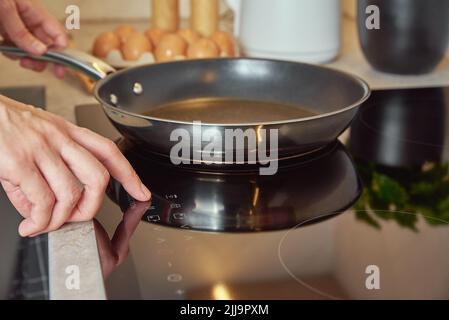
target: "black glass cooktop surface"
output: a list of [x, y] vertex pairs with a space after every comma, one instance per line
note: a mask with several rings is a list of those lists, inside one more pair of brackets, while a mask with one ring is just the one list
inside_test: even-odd
[[[445, 88], [378, 91], [364, 105], [352, 128], [347, 147], [337, 143], [320, 157], [284, 171], [266, 181], [258, 177], [208, 174], [188, 172], [136, 159], [125, 145], [120, 146], [139, 172], [147, 172], [142, 177], [153, 191], [154, 199], [152, 204], [136, 203], [125, 194], [119, 185], [111, 184], [109, 195], [120, 207], [107, 198], [96, 223], [96, 234], [108, 296], [113, 299], [389, 299], [449, 299], [449, 293], [449, 171], [447, 167], [449, 90]], [[115, 140], [119, 137], [110, 126], [98, 106], [83, 106], [76, 109], [79, 123]], [[361, 197], [355, 204], [349, 199], [361, 191], [357, 176], [364, 185]]]

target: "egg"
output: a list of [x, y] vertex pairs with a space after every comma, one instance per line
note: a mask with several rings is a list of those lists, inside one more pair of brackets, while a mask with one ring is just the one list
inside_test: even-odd
[[114, 32], [119, 38], [122, 44], [126, 42], [129, 38], [129, 37], [135, 33], [137, 33], [137, 30], [133, 27], [129, 25], [119, 25], [114, 31]]
[[93, 54], [98, 57], [101, 58], [105, 58], [109, 53], [111, 51], [115, 49], [119, 49], [120, 47], [120, 41], [117, 35], [112, 32], [103, 32], [97, 37], [94, 43], [93, 50]]
[[189, 45], [199, 40], [200, 38], [199, 34], [195, 31], [191, 29], [182, 29], [177, 32]]
[[162, 37], [167, 34], [167, 31], [161, 29], [153, 28], [155, 29], [150, 29], [145, 32], [145, 34], [155, 47], [158, 45]]
[[209, 38], [212, 40], [217, 44], [223, 57], [235, 57], [236, 54], [235, 49], [235, 43], [234, 39], [229, 33], [221, 31], [217, 31]]
[[215, 58], [219, 56], [220, 52], [218, 47], [215, 43], [215, 42], [211, 40], [206, 38], [202, 38], [189, 46], [187, 53], [187, 57], [190, 59], [196, 59]]
[[124, 60], [131, 61], [135, 61], [139, 59], [143, 53], [152, 51], [152, 46], [150, 42], [145, 35], [139, 33], [135, 33], [130, 36], [125, 43], [122, 44], [121, 49], [122, 55]]
[[161, 39], [155, 51], [155, 57], [158, 62], [164, 62], [178, 60], [180, 56], [184, 56], [187, 48], [187, 44], [185, 40], [181, 36], [177, 34], [165, 34]]

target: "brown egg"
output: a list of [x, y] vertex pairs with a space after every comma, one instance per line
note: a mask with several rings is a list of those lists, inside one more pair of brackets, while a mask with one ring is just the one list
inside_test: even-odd
[[199, 40], [200, 38], [199, 34], [195, 31], [191, 29], [182, 29], [177, 32], [189, 45]]
[[229, 33], [221, 31], [217, 31], [209, 38], [212, 40], [217, 44], [221, 52], [221, 55], [225, 57], [235, 57], [236, 53], [235, 52], [235, 43], [234, 39]]
[[129, 25], [119, 25], [114, 31], [114, 32], [119, 38], [122, 44], [126, 42], [129, 38], [129, 37], [135, 33], [137, 33], [137, 30], [133, 27]]
[[183, 38], [177, 34], [165, 34], [161, 39], [155, 51], [156, 61], [161, 62], [173, 61], [179, 59], [179, 56], [185, 55], [187, 44]]
[[111, 51], [115, 49], [119, 49], [120, 47], [120, 41], [117, 35], [112, 32], [102, 32], [96, 39], [94, 43], [93, 50], [93, 54], [98, 57], [103, 58], [105, 58], [109, 53]]
[[196, 59], [215, 58], [219, 56], [220, 52], [218, 47], [212, 40], [205, 38], [203, 38], [190, 45], [187, 52], [187, 57], [190, 59]]
[[124, 60], [131, 61], [136, 61], [141, 57], [143, 53], [147, 52], [151, 52], [152, 48], [151, 42], [147, 38], [144, 34], [136, 33], [131, 35], [126, 42], [122, 44], [121, 49], [122, 55]]
[[158, 44], [159, 44], [160, 40], [163, 36], [167, 34], [167, 31], [160, 29], [159, 29], [153, 28], [155, 29], [150, 29], [145, 32], [145, 35], [149, 38], [155, 48]]

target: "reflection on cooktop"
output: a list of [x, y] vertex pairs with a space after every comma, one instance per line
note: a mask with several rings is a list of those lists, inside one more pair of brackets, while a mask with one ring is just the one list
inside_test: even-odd
[[350, 149], [354, 154], [363, 159], [388, 166], [398, 167], [411, 166], [420, 166], [425, 162], [439, 162], [443, 160], [443, 156], [447, 150], [445, 146], [448, 131], [447, 120], [449, 113], [449, 88], [428, 88], [424, 89], [392, 90], [374, 91], [371, 97], [362, 107], [351, 128], [351, 136]]
[[[341, 215], [335, 219], [303, 229], [303, 235], [293, 230], [286, 232], [280, 240], [278, 250], [279, 259], [284, 269], [300, 288], [304, 288], [323, 299], [449, 299], [449, 288], [447, 280], [449, 276], [449, 257], [447, 253], [449, 246], [449, 222], [424, 218], [412, 212], [388, 210], [384, 211], [370, 210], [370, 214], [377, 216], [387, 215], [390, 219], [377, 219], [376, 228], [359, 219], [358, 213]], [[306, 271], [311, 266], [318, 266], [324, 269], [319, 272], [320, 276], [311, 276]], [[409, 220], [416, 220], [414, 231], [396, 222]], [[332, 237], [326, 236], [325, 230], [332, 229]], [[308, 239], [307, 245], [298, 245], [302, 239]], [[333, 281], [323, 281], [324, 274]], [[431, 221], [436, 222], [440, 227], [432, 226]], [[293, 255], [291, 248], [297, 245]], [[321, 234], [319, 238], [310, 234]]]
[[[171, 227], [200, 231], [219, 232], [249, 232], [288, 229], [306, 221], [310, 224], [326, 219], [343, 212], [357, 200], [361, 192], [361, 186], [353, 163], [342, 144], [337, 142], [309, 158], [300, 160], [281, 168], [275, 176], [261, 176], [256, 173], [216, 174], [197, 172], [159, 163], [145, 156], [131, 144], [121, 140], [119, 144], [122, 151], [146, 184], [150, 186], [153, 196], [151, 206], [143, 217], [144, 221]], [[124, 213], [134, 202], [117, 182], [112, 181], [108, 194], [112, 200], [119, 204]]]
[[[449, 133], [448, 126], [449, 88], [429, 88], [424, 89], [376, 91], [363, 106], [351, 129], [350, 148], [364, 186], [363, 195], [353, 208], [353, 214], [342, 215], [333, 220], [334, 230], [332, 239], [314, 238], [309, 240], [307, 247], [314, 247], [314, 255], [307, 254], [307, 248], [298, 246], [294, 257], [289, 249], [298, 241], [298, 236], [293, 230], [285, 233], [280, 242], [279, 249], [280, 262], [288, 273], [299, 285], [324, 298], [331, 299], [355, 298], [360, 299], [449, 299], [449, 289], [447, 284], [449, 261], [447, 254], [449, 235], [449, 172], [447, 148]], [[330, 259], [334, 262], [328, 272], [331, 278], [337, 280], [340, 291], [304, 274], [305, 264], [316, 265]], [[306, 256], [305, 263], [298, 260], [297, 256]]]
[[[356, 160], [357, 167], [365, 187], [362, 197], [355, 207], [358, 218], [375, 228], [380, 228], [380, 220], [395, 221], [401, 226], [416, 231], [420, 216], [430, 225], [446, 225], [449, 220], [449, 187], [448, 144], [449, 88], [428, 88], [422, 89], [381, 91], [374, 92], [369, 101], [362, 106], [360, 113], [353, 125], [350, 143], [350, 149]], [[397, 212], [406, 212], [409, 214], [397, 214]]]

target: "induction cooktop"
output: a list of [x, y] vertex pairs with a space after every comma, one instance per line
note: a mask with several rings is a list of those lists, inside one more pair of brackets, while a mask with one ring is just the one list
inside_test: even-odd
[[[140, 150], [128, 145], [123, 139], [118, 143], [121, 150], [130, 162], [145, 184], [151, 187], [153, 195], [151, 206], [141, 219], [146, 222], [170, 227], [200, 231], [217, 232], [255, 232], [288, 229], [300, 224], [315, 223], [342, 213], [359, 198], [362, 188], [353, 161], [341, 143], [337, 142], [316, 154], [303, 160], [296, 160], [296, 166], [289, 165], [281, 168], [275, 176], [261, 176], [255, 173], [224, 174], [187, 170], [169, 164], [159, 163], [143, 155]], [[134, 202], [116, 181], [112, 181], [108, 194], [125, 212]]]
[[278, 176], [265, 179], [249, 175], [214, 175], [185, 171], [140, 157], [140, 153], [125, 143], [108, 123], [99, 106], [82, 106], [77, 108], [78, 123], [117, 141], [120, 147], [153, 192], [153, 203], [135, 203], [114, 180], [108, 190], [109, 196], [99, 214], [95, 229], [108, 296], [112, 299], [424, 299], [449, 299], [449, 259], [447, 255], [449, 243], [449, 171], [447, 163], [449, 88], [420, 89], [376, 91], [363, 106], [351, 129], [351, 137], [346, 146], [336, 143], [309, 161], [279, 171]]

